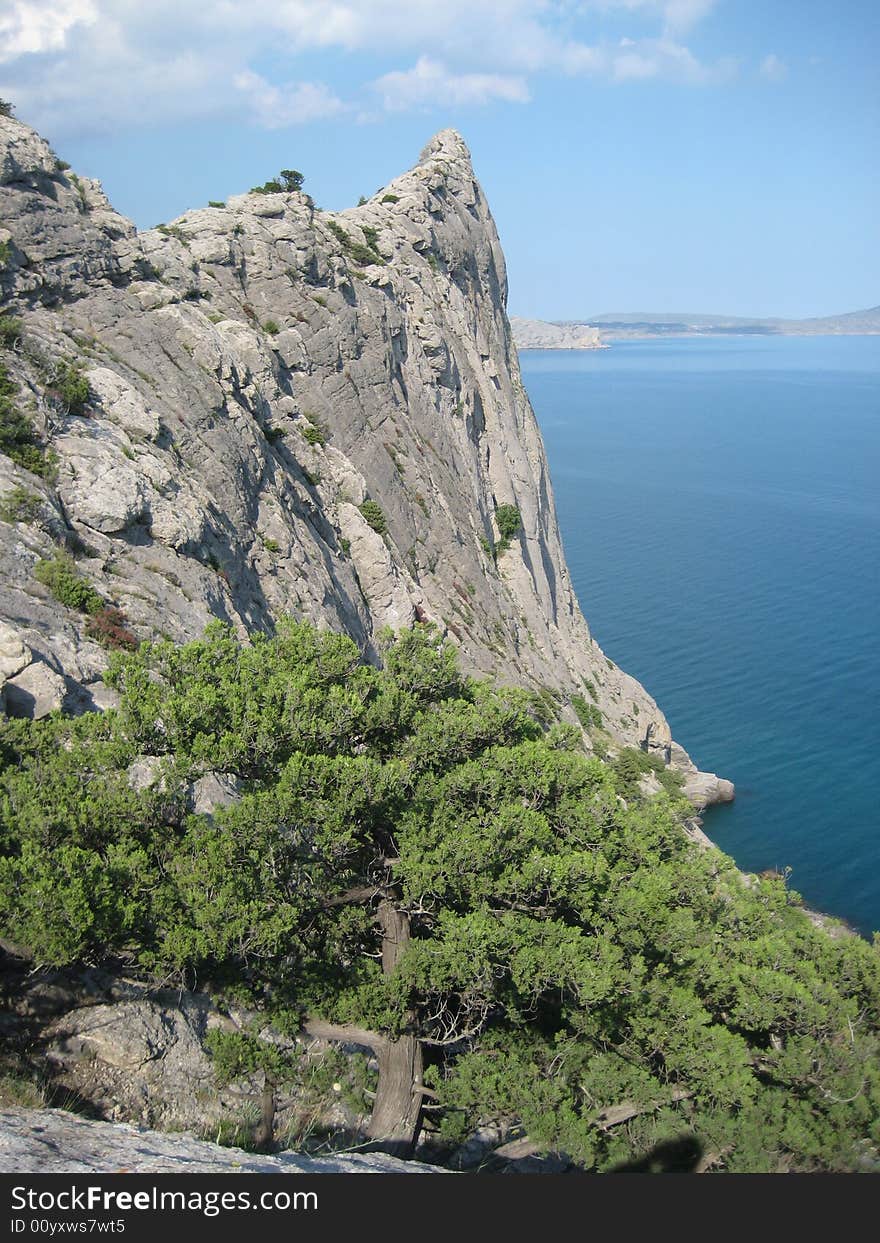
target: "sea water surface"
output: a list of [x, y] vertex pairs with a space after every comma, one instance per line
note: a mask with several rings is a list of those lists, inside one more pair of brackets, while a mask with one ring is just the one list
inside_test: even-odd
[[567, 559], [582, 609], [605, 652], [647, 687], [668, 717], [674, 735], [698, 764], [736, 782], [736, 802], [707, 812], [704, 830], [746, 870], [792, 868], [790, 883], [810, 905], [846, 919], [869, 935], [880, 923], [880, 337], [757, 337], [626, 340], [601, 351], [522, 351], [522, 374], [545, 438]]

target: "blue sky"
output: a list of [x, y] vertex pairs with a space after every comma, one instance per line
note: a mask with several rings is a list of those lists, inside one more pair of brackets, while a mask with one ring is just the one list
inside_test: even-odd
[[493, 209], [508, 259], [511, 313], [573, 319], [610, 311], [695, 311], [792, 316], [834, 313], [880, 303], [880, 73], [880, 4], [871, 0], [396, 0], [0, 0], [0, 93], [81, 172], [100, 178], [115, 205], [143, 228], [264, 181], [282, 167], [300, 168], [317, 203], [334, 210], [351, 204], [412, 164], [430, 135], [449, 124], [463, 132]]

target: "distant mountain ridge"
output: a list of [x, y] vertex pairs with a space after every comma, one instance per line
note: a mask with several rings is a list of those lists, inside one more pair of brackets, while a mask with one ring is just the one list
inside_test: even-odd
[[677, 313], [629, 312], [605, 313], [582, 320], [548, 322], [511, 317], [514, 338], [519, 348], [596, 348], [595, 344], [577, 345], [578, 335], [597, 331], [600, 340], [663, 336], [734, 335], [880, 335], [880, 306], [833, 316], [798, 319], [748, 317], [685, 312]]

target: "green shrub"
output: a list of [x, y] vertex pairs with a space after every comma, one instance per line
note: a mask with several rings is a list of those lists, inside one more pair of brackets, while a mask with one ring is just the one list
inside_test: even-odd
[[50, 477], [54, 469], [53, 460], [40, 445], [33, 425], [18, 409], [13, 400], [16, 389], [5, 366], [0, 362], [0, 451], [22, 468], [43, 477]]
[[496, 508], [495, 517], [501, 539], [508, 544], [513, 537], [521, 530], [521, 517], [519, 509], [513, 504], [504, 504]]
[[0, 117], [11, 118], [14, 112], [14, 105], [10, 102], [0, 98]]
[[156, 226], [156, 230], [165, 236], [172, 237], [184, 244], [188, 244], [188, 238], [180, 226], [173, 225], [160, 224]]
[[399, 196], [392, 193], [387, 193], [381, 197], [380, 203], [384, 204], [388, 203], [393, 204], [399, 202]]
[[386, 518], [382, 509], [375, 501], [367, 499], [359, 507], [361, 513], [371, 528], [380, 535], [384, 535], [388, 530]]
[[625, 748], [611, 761], [609, 766], [614, 774], [621, 792], [627, 798], [636, 798], [639, 793], [639, 782], [642, 776], [653, 774], [666, 792], [673, 796], [679, 792], [683, 783], [683, 777], [679, 772], [666, 766], [660, 758], [637, 748]]
[[336, 221], [330, 220], [327, 226], [340, 243], [346, 256], [354, 262], [361, 265], [377, 264], [382, 265], [386, 263], [377, 249], [378, 231], [368, 226], [364, 227], [363, 231], [368, 240], [366, 244], [357, 241], [348, 234]]
[[263, 547], [266, 551], [274, 554], [280, 552], [280, 545], [278, 541], [271, 537], [261, 536], [261, 542]]
[[209, 200], [208, 206], [212, 208], [225, 208], [226, 204], [225, 201]]
[[58, 403], [65, 407], [69, 414], [76, 416], [83, 414], [90, 395], [89, 382], [83, 373], [81, 364], [68, 360], [61, 365], [56, 372], [49, 394]]
[[4, 268], [8, 265], [11, 258], [11, 247], [9, 241], [0, 241], [0, 268]]
[[587, 730], [591, 728], [601, 728], [603, 719], [601, 712], [595, 704], [590, 704], [580, 694], [572, 694], [570, 701], [582, 727]]
[[276, 178], [269, 180], [262, 185], [253, 187], [249, 193], [263, 194], [301, 191], [305, 176], [296, 170], [282, 170]]
[[266, 333], [273, 336], [278, 334], [281, 330], [280, 325], [273, 319], [267, 319], [263, 324], [263, 328]]
[[0, 499], [0, 518], [9, 523], [21, 522], [25, 523], [33, 521], [39, 513], [42, 505], [42, 497], [17, 484]]
[[7, 314], [0, 314], [0, 346], [11, 347], [21, 338], [23, 329], [22, 321], [18, 318], [13, 317]]
[[322, 430], [313, 424], [309, 423], [306, 427], [300, 429], [301, 433], [306, 441], [313, 446], [325, 445], [326, 438]]
[[79, 210], [85, 213], [88, 209], [88, 202], [86, 189], [84, 184], [74, 172], [70, 172], [68, 178], [69, 182], [73, 185], [77, 193], [79, 201]]
[[99, 594], [78, 572], [72, 559], [64, 553], [59, 553], [52, 560], [40, 559], [34, 567], [34, 574], [38, 581], [45, 585], [59, 602], [72, 609], [96, 616], [106, 608], [105, 602]]
[[279, 443], [285, 437], [286, 433], [283, 428], [270, 425], [264, 428], [264, 434], [268, 442], [272, 445]]

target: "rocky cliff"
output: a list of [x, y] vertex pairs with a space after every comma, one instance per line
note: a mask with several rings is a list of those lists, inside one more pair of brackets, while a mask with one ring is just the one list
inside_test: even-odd
[[[418, 164], [355, 209], [323, 213], [299, 190], [246, 193], [141, 234], [112, 209], [97, 182], [76, 177], [25, 124], [0, 116], [0, 290], [6, 315], [0, 352], [7, 388], [6, 408], [31, 425], [38, 470], [24, 454], [0, 455], [1, 674], [7, 711], [21, 716], [106, 705], [109, 696], [100, 681], [108, 640], [196, 637], [212, 617], [229, 620], [241, 633], [267, 629], [284, 613], [347, 632], [373, 660], [380, 630], [432, 619], [458, 644], [464, 668], [538, 690], [570, 714], [570, 696], [588, 691], [612, 740], [654, 750], [688, 771], [695, 802], [731, 794], [726, 784], [696, 772], [648, 692], [602, 655], [578, 608], [563, 555], [542, 441], [521, 380], [506, 313], [506, 269], [496, 229], [462, 138], [447, 129], [430, 141]], [[56, 563], [59, 547], [76, 557], [72, 572], [106, 608], [77, 607], [42, 563]], [[496, 513], [515, 506], [521, 524], [509, 540], [502, 539]]]

